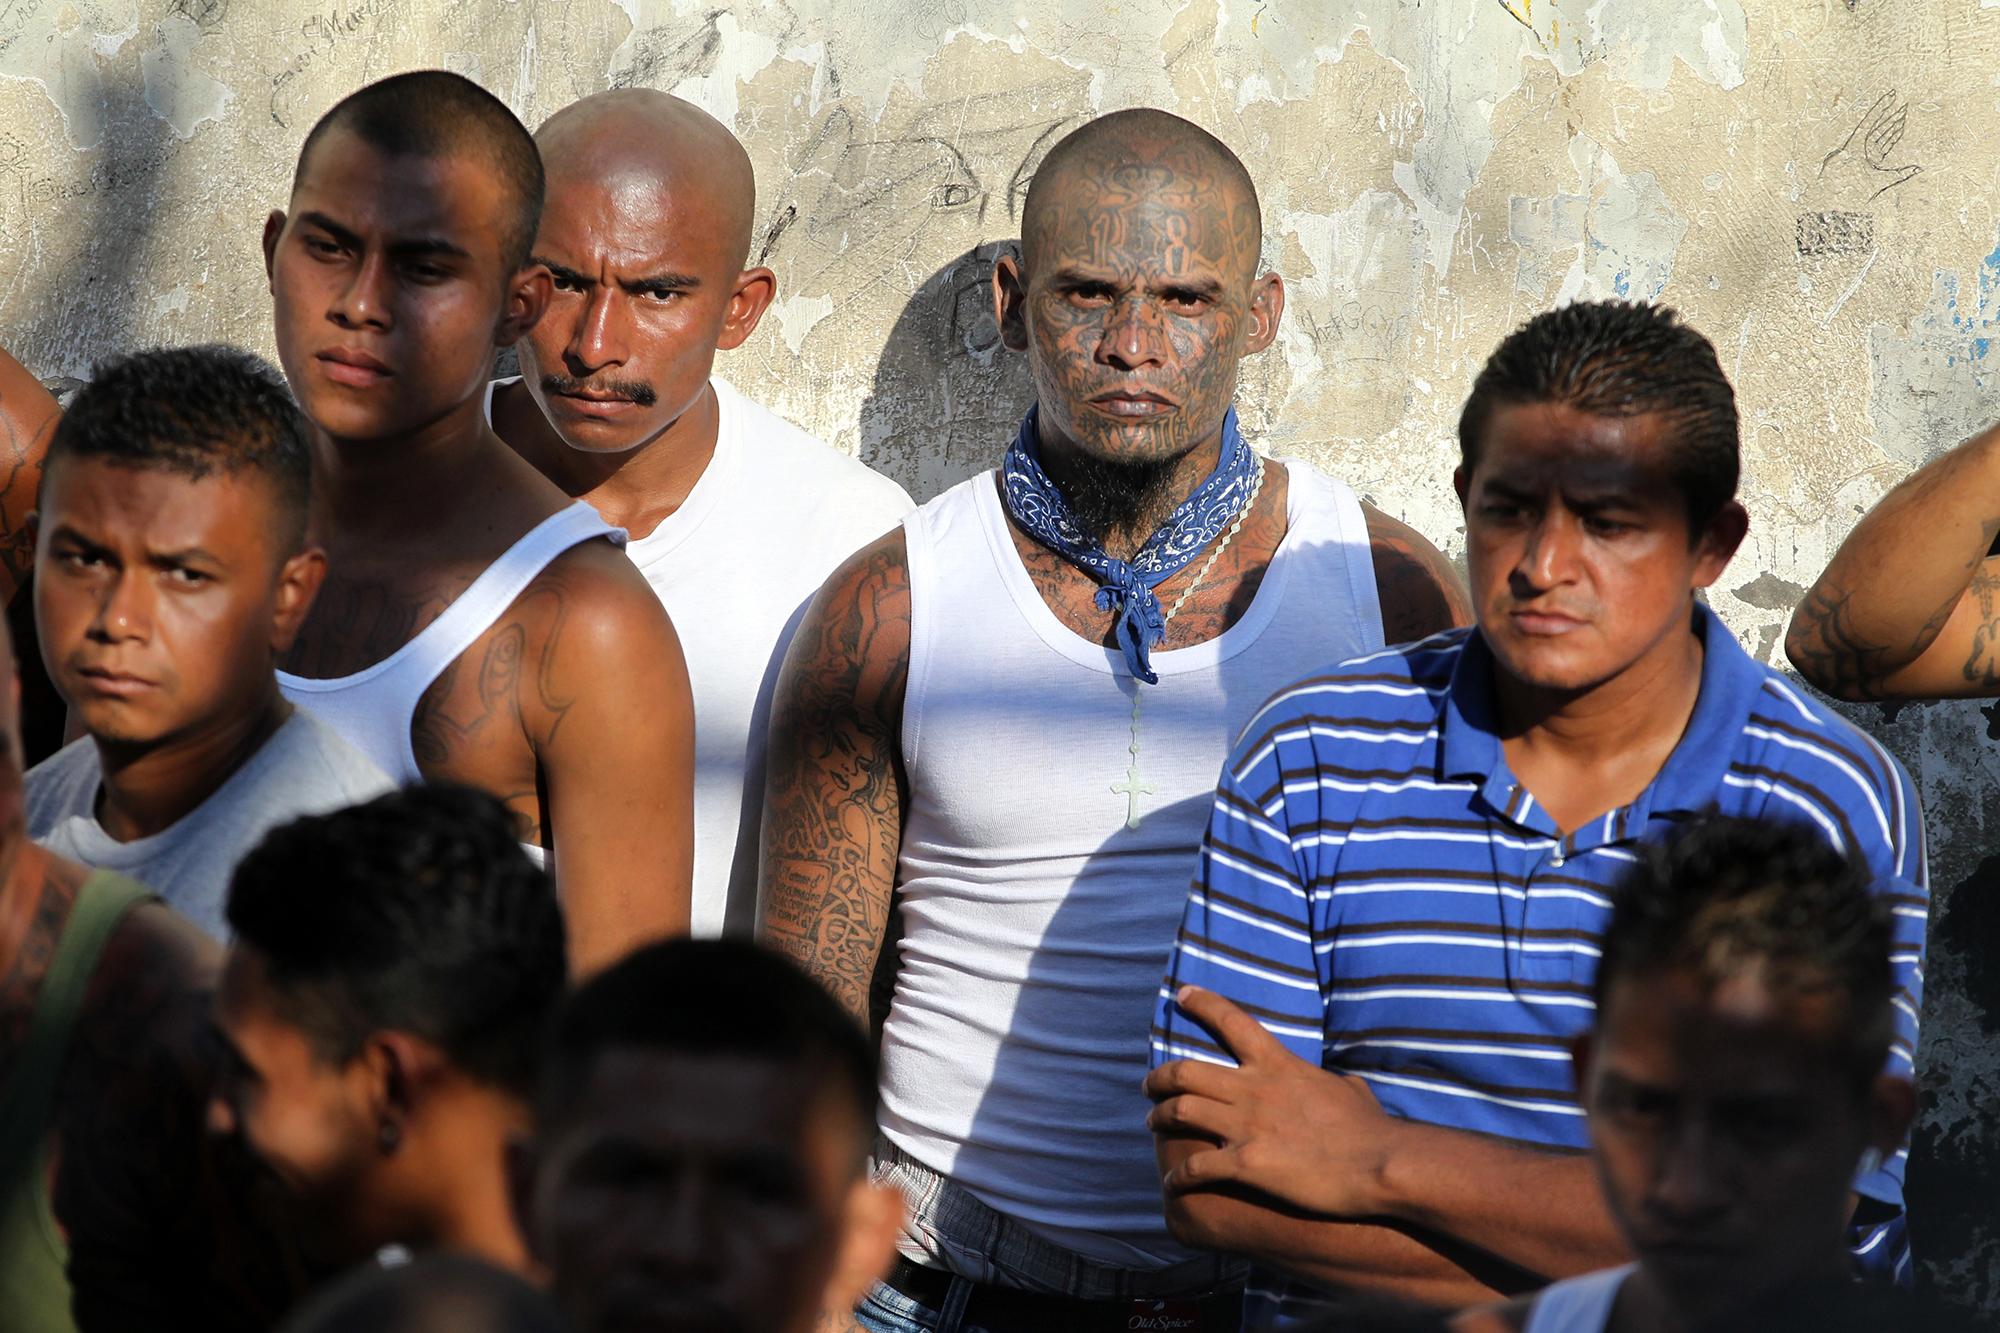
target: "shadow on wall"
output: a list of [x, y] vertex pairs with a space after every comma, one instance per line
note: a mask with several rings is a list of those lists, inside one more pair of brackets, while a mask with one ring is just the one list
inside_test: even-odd
[[991, 279], [995, 259], [1018, 251], [1017, 240], [985, 243], [946, 264], [919, 287], [895, 321], [880, 358], [873, 385], [859, 412], [860, 458], [871, 467], [899, 482], [919, 504], [999, 461], [1035, 395], [1025, 357], [1004, 348], [992, 310]]
[[[164, 208], [160, 200], [168, 164], [181, 143], [147, 102], [137, 60], [104, 66], [102, 137], [95, 166], [63, 213], [84, 222], [84, 234], [73, 263], [50, 266], [43, 289], [26, 304], [38, 317], [34, 327], [6, 334], [10, 347], [66, 408], [85, 381], [66, 371], [84, 372], [99, 359], [135, 351], [160, 341], [141, 333], [139, 301], [146, 284], [146, 265]], [[43, 669], [33, 617], [32, 576], [6, 608], [20, 667], [23, 755], [29, 767], [61, 747], [66, 708]], [[77, 342], [76, 330], [85, 330], [89, 343]]]

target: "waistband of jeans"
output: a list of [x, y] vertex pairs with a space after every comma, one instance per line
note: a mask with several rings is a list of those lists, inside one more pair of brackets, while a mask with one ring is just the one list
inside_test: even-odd
[[1240, 1286], [1248, 1267], [1237, 1258], [1206, 1254], [1159, 1269], [1134, 1269], [1105, 1264], [1074, 1253], [991, 1208], [963, 1187], [911, 1157], [885, 1139], [877, 1140], [875, 1178], [898, 1185], [909, 1201], [910, 1213], [899, 1249], [906, 1259], [980, 1283], [1087, 1301], [1104, 1301], [1195, 1297]]

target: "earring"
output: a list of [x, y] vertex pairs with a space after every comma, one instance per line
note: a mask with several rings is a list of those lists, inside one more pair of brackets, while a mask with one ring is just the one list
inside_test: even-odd
[[400, 1128], [395, 1121], [384, 1119], [378, 1127], [378, 1146], [384, 1155], [392, 1155], [400, 1148], [401, 1136]]

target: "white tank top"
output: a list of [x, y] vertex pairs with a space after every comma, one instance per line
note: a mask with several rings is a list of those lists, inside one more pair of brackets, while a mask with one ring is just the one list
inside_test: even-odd
[[539, 523], [483, 571], [434, 621], [386, 658], [348, 676], [315, 680], [278, 672], [281, 689], [294, 703], [305, 706], [401, 785], [422, 780], [411, 742], [411, 725], [422, 694], [447, 667], [475, 643], [558, 555], [585, 541], [604, 536], [622, 547], [625, 531], [607, 525], [590, 505], [576, 501]]
[[1637, 1265], [1628, 1265], [1584, 1274], [1552, 1284], [1535, 1297], [1521, 1333], [1603, 1333], [1623, 1282]]
[[[910, 792], [897, 876], [903, 935], [894, 998], [882, 1041], [882, 1130], [905, 1153], [1046, 1238], [1096, 1262], [1150, 1270], [1193, 1257], [1168, 1237], [1142, 1085], [1153, 1005], [1181, 916], [1219, 771], [1242, 724], [1274, 692], [1318, 667], [1382, 647], [1381, 620], [1364, 514], [1349, 488], [1291, 460], [1287, 532], [1247, 612], [1219, 638], [1151, 656], [1160, 684], [1136, 684], [1119, 654], [1068, 630], [1041, 599], [1017, 553], [991, 471], [963, 482], [906, 518], [912, 637], [901, 739]], [[1127, 828], [1134, 689], [1140, 694], [1138, 828]]]

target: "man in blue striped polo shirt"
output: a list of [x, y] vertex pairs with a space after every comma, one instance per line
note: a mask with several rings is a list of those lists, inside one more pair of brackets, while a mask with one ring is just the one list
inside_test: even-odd
[[[1913, 1069], [1928, 883], [1918, 800], [1906, 774], [1876, 743], [1747, 655], [1695, 593], [1717, 580], [1743, 537], [1735, 400], [1708, 341], [1663, 309], [1597, 302], [1541, 315], [1508, 338], [1480, 373], [1461, 419], [1458, 474], [1478, 625], [1344, 663], [1278, 694], [1249, 723], [1225, 767], [1154, 1025], [1150, 1079], [1170, 1223], [1180, 1239], [1255, 1259], [1245, 1323], [1294, 1317], [1329, 1289], [1368, 1289], [1455, 1305], [1625, 1260], [1590, 1166], [1569, 1063], [1570, 1041], [1592, 1024], [1592, 984], [1613, 884], [1641, 842], [1703, 811], [1804, 822], [1870, 868], [1897, 921], [1895, 1072]], [[1860, 1267], [1905, 1274], [1900, 1152], [1857, 1179], [1852, 1239]]]

